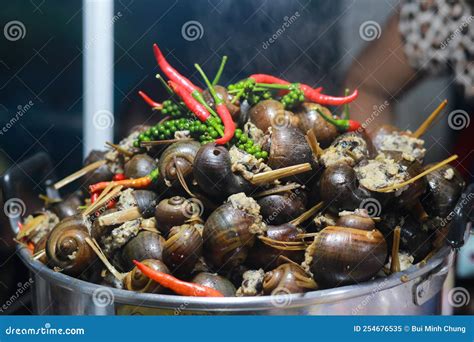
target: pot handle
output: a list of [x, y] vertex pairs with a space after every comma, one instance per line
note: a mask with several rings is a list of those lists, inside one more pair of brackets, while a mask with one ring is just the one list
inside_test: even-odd
[[53, 180], [55, 179], [54, 174], [54, 168], [50, 156], [44, 152], [40, 152], [25, 160], [9, 168], [0, 178], [0, 186], [5, 204], [5, 210], [7, 210], [7, 204], [11, 205], [11, 215], [7, 215], [9, 219], [11, 228], [14, 234], [18, 232], [18, 224], [22, 217], [41, 209], [44, 203], [37, 197], [41, 193], [45, 193], [51, 197], [55, 196], [49, 190]]
[[469, 235], [472, 224], [474, 213], [474, 183], [471, 183], [464, 191], [460, 197], [455, 207], [445, 220], [451, 221], [450, 228], [446, 238], [447, 244], [453, 248], [457, 249], [463, 246]]

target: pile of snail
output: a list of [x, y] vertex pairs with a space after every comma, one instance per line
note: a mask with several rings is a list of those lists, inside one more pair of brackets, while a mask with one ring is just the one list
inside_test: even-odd
[[[335, 119], [337, 110], [301, 98], [289, 107], [283, 104], [281, 90], [272, 90], [258, 98], [252, 94], [236, 99], [234, 88], [215, 85], [215, 89], [232, 115], [239, 137], [221, 146], [208, 139], [198, 139], [185, 128], [177, 130], [171, 139], [153, 139], [152, 127], [143, 125], [132, 129], [127, 137], [117, 144], [109, 143], [109, 150], [91, 152], [84, 162], [84, 168], [54, 185], [55, 190], [68, 186], [70, 194], [54, 198], [44, 196], [45, 206], [43, 211], [28, 216], [21, 225], [17, 240], [32, 250], [32, 256], [55, 271], [95, 283], [139, 292], [173, 294], [173, 290], [151, 279], [135, 266], [134, 259], [157, 271], [172, 275], [183, 281], [215, 289], [225, 296], [264, 296], [277, 292], [300, 293], [364, 282], [404, 270], [413, 265], [425, 262], [442, 244], [449, 225], [440, 225], [452, 211], [465, 186], [463, 179], [449, 163], [453, 158], [435, 165], [422, 165], [426, 153], [420, 135], [388, 126], [381, 127], [369, 136], [363, 128], [344, 132], [319, 114], [324, 113]], [[92, 200], [89, 186], [107, 181]], [[151, 175], [157, 169], [154, 180], [145, 184], [122, 181], [143, 179]], [[215, 105], [207, 89], [203, 94], [212, 109]], [[247, 146], [259, 146], [254, 151], [266, 153], [250, 153]], [[161, 125], [171, 118], [164, 111]]]

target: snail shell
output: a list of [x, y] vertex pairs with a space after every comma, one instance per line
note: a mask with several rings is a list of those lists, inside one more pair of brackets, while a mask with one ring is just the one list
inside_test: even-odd
[[297, 217], [306, 210], [307, 198], [306, 192], [298, 189], [295, 191], [291, 191], [270, 195], [260, 198], [257, 202], [261, 208], [260, 212], [266, 223], [273, 225], [279, 225], [288, 222]]
[[[270, 270], [275, 268], [286, 261], [280, 260], [280, 256], [284, 256], [297, 263], [303, 262], [304, 256], [304, 251], [296, 251], [277, 249], [270, 246], [259, 241], [258, 240], [250, 250], [246, 263], [256, 269], [261, 268], [265, 270]], [[303, 241], [297, 236], [303, 233], [303, 230], [289, 223], [276, 226], [268, 226], [264, 236], [274, 240], [289, 242]]]
[[235, 286], [226, 278], [218, 275], [206, 272], [201, 272], [196, 275], [191, 281], [191, 282], [215, 289], [221, 293], [226, 297], [234, 297], [236, 290]]
[[[272, 169], [277, 169], [289, 166], [305, 163], [315, 164], [312, 151], [303, 133], [295, 127], [290, 126], [288, 127], [284, 127], [274, 128], [270, 137], [270, 142], [269, 157], [267, 163]], [[290, 177], [291, 180], [302, 183], [308, 178], [309, 173], [305, 173], [297, 176]]]
[[155, 208], [157, 204], [158, 199], [158, 195], [154, 191], [148, 190], [134, 190], [132, 193], [138, 208], [143, 218], [149, 218], [153, 216], [155, 212]]
[[[139, 292], [144, 293], [161, 293], [166, 292], [166, 288], [162, 287], [162, 286], [143, 274], [136, 266], [129, 272], [128, 272], [124, 280], [124, 285], [127, 290]], [[170, 272], [166, 265], [162, 261], [153, 259], [146, 259], [140, 262], [156, 271], [162, 272], [170, 275]]]
[[[465, 186], [465, 182], [459, 172], [452, 167], [448, 165], [430, 173], [426, 176], [427, 184], [427, 189], [426, 193], [422, 198], [422, 203], [427, 213], [431, 216], [447, 217], [454, 208]], [[432, 164], [425, 166], [425, 170], [433, 165]]]
[[[353, 211], [355, 209], [359, 208], [360, 204], [363, 199], [371, 197], [370, 192], [360, 187], [359, 186], [356, 174], [353, 168], [346, 163], [343, 162], [331, 165], [324, 170], [319, 181], [319, 195], [322, 201], [330, 204], [329, 209], [334, 212], [338, 213], [345, 210]], [[317, 188], [313, 188], [313, 192], [317, 190]]]
[[60, 220], [64, 219], [64, 218], [78, 214], [79, 212], [77, 208], [82, 205], [81, 192], [78, 191], [71, 194], [61, 201], [50, 205], [49, 208], [52, 211], [57, 215]]
[[49, 264], [53, 267], [61, 269], [63, 273], [74, 276], [78, 276], [90, 267], [91, 263], [95, 260], [96, 256], [94, 252], [86, 242], [85, 239], [90, 236], [86, 226], [81, 215], [76, 215], [63, 220], [54, 227], [49, 236], [46, 246], [46, 251]]
[[250, 231], [250, 227], [255, 221], [255, 217], [242, 210], [234, 208], [231, 203], [225, 203], [219, 207], [210, 215], [205, 224], [203, 232], [204, 248], [204, 255], [207, 262], [217, 269], [229, 270], [242, 264], [246, 260], [249, 250], [253, 245], [255, 241], [255, 235]]
[[275, 269], [266, 273], [265, 274], [263, 282], [263, 290], [264, 294], [269, 295], [271, 294], [276, 295], [280, 294], [282, 295], [294, 293], [303, 293], [317, 288], [317, 284], [300, 266], [290, 263], [286, 263], [279, 266]]
[[178, 167], [181, 172], [185, 180], [189, 181], [193, 171], [193, 166], [196, 155], [201, 146], [197, 141], [180, 141], [172, 144], [164, 150], [159, 160], [158, 165], [160, 172], [160, 179], [164, 180], [167, 185], [169, 186], [178, 181]]
[[[113, 176], [112, 172], [106, 163], [93, 171], [89, 173], [85, 176], [85, 181], [83, 185], [87, 187], [87, 186], [103, 181], [109, 181]], [[89, 154], [84, 161], [84, 167], [97, 161], [105, 159], [106, 151], [92, 150]]]
[[271, 127], [276, 128], [280, 128], [294, 124], [296, 125], [296, 120], [294, 114], [288, 111], [286, 111], [282, 103], [278, 101], [271, 99], [260, 101], [260, 102], [251, 107], [249, 114], [249, 118], [251, 122], [261, 130], [265, 133]]
[[308, 248], [307, 253], [312, 259], [310, 263], [310, 269], [313, 274], [316, 281], [325, 287], [335, 287], [347, 284], [362, 282], [368, 280], [376, 274], [383, 266], [387, 256], [387, 247], [386, 242], [381, 232], [377, 230], [370, 231], [352, 228], [334, 226], [330, 226], [325, 228], [316, 236], [314, 241]]
[[133, 260], [139, 260], [150, 259], [161, 260], [165, 241], [161, 235], [155, 232], [145, 230], [139, 232], [136, 236], [131, 239], [122, 247], [121, 254], [121, 264], [123, 265], [123, 269], [128, 271], [134, 267]]
[[309, 130], [313, 130], [318, 141], [322, 148], [326, 148], [339, 134], [336, 127], [325, 120], [315, 109], [318, 109], [328, 116], [332, 117], [332, 114], [329, 109], [318, 104], [309, 102], [305, 102], [295, 110], [295, 114], [298, 121], [298, 127], [304, 134]]
[[242, 192], [249, 193], [254, 187], [241, 176], [232, 172], [231, 161], [228, 150], [223, 146], [218, 146], [212, 142], [201, 147], [198, 152], [195, 159], [195, 166], [193, 169], [194, 176], [201, 190], [207, 194], [221, 200], [232, 194]]
[[189, 212], [189, 202], [183, 197], [179, 196], [175, 196], [168, 199], [165, 199], [159, 202], [155, 209], [155, 217], [158, 229], [164, 236], [168, 236], [170, 229], [174, 226], [178, 226], [182, 225], [192, 216]]
[[181, 226], [176, 226], [171, 229], [163, 248], [163, 261], [169, 266], [173, 273], [185, 276], [190, 274], [193, 270], [196, 263], [202, 254], [203, 239], [197, 228], [191, 224], [186, 224]]
[[129, 161], [125, 163], [124, 169], [124, 173], [127, 178], [138, 178], [143, 177], [149, 174], [156, 168], [156, 163], [154, 159], [146, 154], [137, 154], [132, 157]]
[[337, 219], [336, 224], [338, 226], [351, 228], [355, 228], [370, 231], [376, 229], [374, 220], [370, 216], [366, 215], [352, 213], [350, 214], [341, 216]]

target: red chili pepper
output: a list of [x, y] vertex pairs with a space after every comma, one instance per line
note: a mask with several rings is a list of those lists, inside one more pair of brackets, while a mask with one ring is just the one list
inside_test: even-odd
[[151, 99], [145, 92], [141, 91], [138, 91], [139, 94], [149, 106], [153, 109], [161, 110], [163, 107], [163, 105]]
[[96, 183], [89, 186], [89, 191], [92, 193], [105, 189], [109, 184], [113, 184], [114, 186], [121, 185], [127, 188], [137, 188], [139, 189], [148, 187], [152, 183], [157, 179], [159, 174], [159, 170], [155, 169], [149, 174], [143, 177], [138, 178], [134, 179], [127, 179], [115, 181], [108, 181]]
[[361, 128], [361, 124], [357, 121], [349, 119], [335, 119], [328, 116], [323, 113], [318, 109], [315, 110], [327, 121], [335, 126], [339, 131], [346, 132], [350, 132], [359, 130]]
[[336, 97], [323, 94], [314, 90], [313, 89], [310, 93], [309, 91], [307, 94], [305, 90], [305, 97], [309, 100], [316, 103], [324, 105], [331, 105], [336, 106], [345, 104], [349, 103], [353, 101], [357, 98], [358, 94], [357, 88], [353, 93], [347, 96], [341, 97]]
[[183, 101], [189, 110], [193, 112], [200, 121], [205, 122], [209, 118], [210, 114], [203, 105], [198, 102], [188, 91], [188, 90], [179, 84], [172, 81], [167, 82], [173, 90]]
[[112, 179], [115, 181], [124, 180], [126, 179], [126, 177], [124, 173], [118, 173], [114, 175]]
[[170, 289], [177, 294], [185, 296], [204, 297], [223, 297], [222, 293], [212, 288], [198, 284], [184, 281], [178, 279], [173, 276], [166, 273], [157, 271], [136, 260], [132, 260], [136, 266], [144, 275], [148, 277], [162, 286]]
[[[316, 103], [324, 105], [335, 105], [333, 106], [341, 105], [352, 102], [356, 99], [358, 95], [358, 91], [356, 90], [351, 94], [347, 96], [341, 97], [337, 97], [326, 95], [321, 93], [322, 88], [318, 88], [314, 89], [306, 84], [300, 84], [300, 88], [304, 93], [305, 97], [309, 100]], [[254, 74], [249, 77], [253, 79], [258, 83], [275, 84], [286, 85], [290, 85], [289, 82], [271, 75], [263, 74]]]
[[[95, 191], [97, 192], [93, 192], [91, 195], [90, 201], [91, 203], [92, 204], [97, 201], [98, 198], [100, 194], [100, 191]], [[107, 205], [107, 208], [110, 209], [114, 208], [117, 202], [116, 200], [112, 198], [112, 199], [109, 200], [106, 205]], [[98, 216], [101, 214], [99, 213], [97, 216]]]
[[158, 46], [154, 43], [153, 48], [155, 57], [158, 65], [168, 78], [172, 81], [178, 84], [185, 89], [187, 92], [191, 93], [196, 90], [200, 92], [203, 91], [195, 85], [188, 79], [182, 75], [168, 63]]
[[215, 144], [224, 144], [228, 142], [233, 138], [235, 131], [236, 127], [231, 115], [229, 111], [222, 98], [218, 96], [213, 86], [205, 74], [201, 67], [197, 64], [194, 65], [203, 78], [207, 86], [209, 91], [213, 97], [216, 110], [224, 126], [224, 133], [222, 137], [215, 140]]
[[99, 196], [99, 191], [95, 192], [94, 191], [91, 195], [90, 200], [91, 204], [92, 204], [97, 201], [97, 199]]

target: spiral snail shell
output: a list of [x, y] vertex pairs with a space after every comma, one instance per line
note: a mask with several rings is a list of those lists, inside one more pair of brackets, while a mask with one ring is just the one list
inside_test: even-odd
[[[164, 287], [152, 280], [148, 277], [143, 274], [136, 266], [131, 271], [126, 274], [124, 281], [124, 287], [128, 290], [144, 293], [162, 293], [167, 291]], [[162, 261], [154, 259], [146, 259], [140, 262], [156, 271], [171, 274], [168, 268]]]
[[185, 276], [191, 274], [197, 261], [201, 257], [202, 253], [203, 239], [199, 231], [194, 224], [184, 224], [184, 225], [172, 227], [168, 235], [168, 238], [164, 244], [163, 249], [163, 261], [169, 266], [173, 273]]
[[49, 264], [53, 267], [58, 268], [64, 273], [69, 275], [78, 276], [89, 267], [96, 257], [96, 255], [89, 245], [85, 241], [90, 235], [81, 215], [74, 215], [63, 220], [53, 228], [48, 238], [46, 245], [46, 252]]
[[299, 265], [288, 263], [286, 263], [279, 266], [275, 269], [266, 273], [265, 272], [263, 283], [263, 292], [268, 295], [272, 294], [276, 295], [280, 294], [301, 293], [317, 289], [317, 284]]

